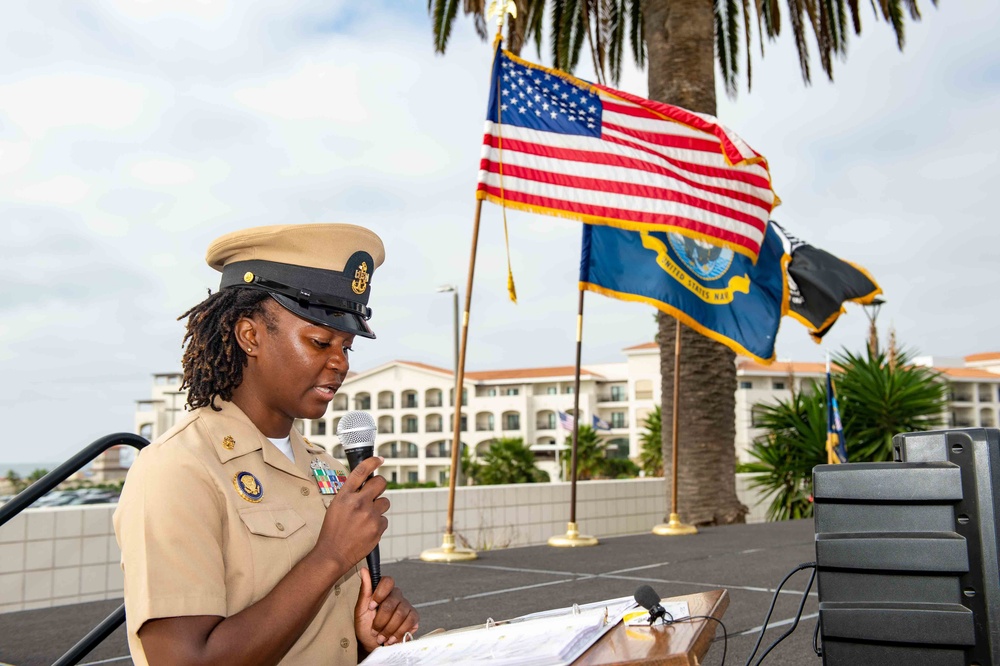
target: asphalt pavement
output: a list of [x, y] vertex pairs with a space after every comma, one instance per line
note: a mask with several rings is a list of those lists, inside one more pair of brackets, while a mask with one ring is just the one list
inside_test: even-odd
[[[421, 614], [421, 634], [437, 628], [451, 629], [555, 608], [631, 595], [641, 584], [650, 585], [663, 598], [721, 588], [728, 590], [731, 603], [723, 618], [728, 637], [726, 664], [743, 666], [753, 648], [778, 583], [797, 565], [815, 560], [812, 520], [705, 528], [697, 536], [663, 537], [647, 534], [602, 539], [599, 546], [569, 549], [538, 546], [480, 552], [477, 560], [468, 563], [436, 564], [413, 560], [382, 563], [382, 574], [392, 577]], [[0, 662], [19, 666], [50, 664], [122, 602], [113, 600], [0, 615]], [[806, 598], [799, 627], [763, 660], [766, 666], [821, 666], [812, 648], [817, 609], [816, 586]], [[809, 578], [808, 570], [793, 575], [778, 598], [760, 649], [790, 628]], [[122, 627], [80, 662], [91, 666], [131, 664]], [[702, 664], [722, 664], [722, 630]]]

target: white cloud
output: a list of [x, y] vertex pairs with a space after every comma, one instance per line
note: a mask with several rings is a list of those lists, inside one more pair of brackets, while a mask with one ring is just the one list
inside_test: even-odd
[[133, 163], [129, 168], [129, 175], [143, 184], [151, 186], [175, 186], [190, 183], [198, 176], [196, 170], [190, 165], [176, 160], [158, 159], [146, 159]]
[[157, 112], [157, 101], [146, 87], [89, 72], [62, 72], [32, 76], [0, 85], [0, 98], [3, 102], [0, 112], [0, 119], [4, 119], [29, 139], [39, 140], [61, 129], [84, 127], [112, 132], [133, 129], [141, 119]]

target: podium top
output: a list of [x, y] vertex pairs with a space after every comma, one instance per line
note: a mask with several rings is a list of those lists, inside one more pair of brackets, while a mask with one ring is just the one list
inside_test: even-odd
[[[708, 652], [719, 625], [711, 620], [696, 619], [667, 626], [645, 627], [627, 627], [620, 624], [606, 634], [580, 657], [573, 662], [573, 666], [698, 666]], [[662, 601], [678, 602], [687, 601], [691, 616], [708, 616], [721, 620], [729, 604], [729, 597], [726, 590], [721, 589], [688, 595], [673, 597]]]

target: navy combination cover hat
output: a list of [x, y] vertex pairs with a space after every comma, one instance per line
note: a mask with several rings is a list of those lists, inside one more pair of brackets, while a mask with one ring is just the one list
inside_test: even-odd
[[295, 315], [312, 322], [367, 338], [376, 338], [368, 323], [372, 313], [368, 305], [372, 273], [384, 260], [384, 247], [380, 238], [368, 229], [348, 224], [301, 224], [256, 227], [227, 234], [213, 241], [209, 247], [206, 259], [209, 265], [222, 273], [220, 288], [249, 288], [267, 291], [280, 304]]

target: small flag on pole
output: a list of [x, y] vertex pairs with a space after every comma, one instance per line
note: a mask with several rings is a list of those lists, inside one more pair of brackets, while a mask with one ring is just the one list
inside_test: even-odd
[[671, 231], [731, 249], [756, 261], [766, 230], [769, 213], [779, 203], [772, 189], [766, 160], [715, 118], [584, 81], [563, 72], [526, 62], [498, 46], [493, 66], [477, 196], [505, 206], [631, 230]]
[[829, 359], [827, 359], [826, 372], [827, 416], [827, 440], [828, 464], [846, 463], [848, 459], [844, 434], [839, 411], [835, 388], [832, 378]]
[[558, 417], [560, 426], [564, 429], [571, 432], [574, 427], [574, 417], [563, 411], [558, 411]]
[[611, 430], [612, 426], [597, 415], [593, 415], [592, 419], [593, 421], [593, 428], [596, 430]]

